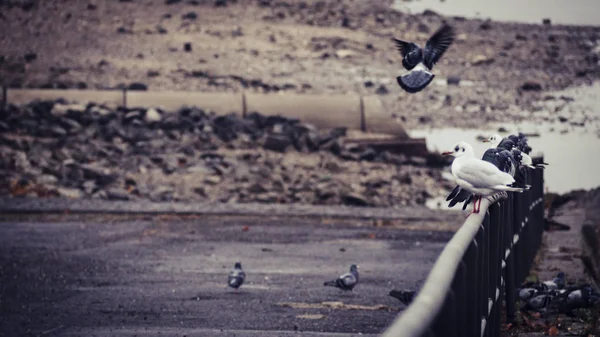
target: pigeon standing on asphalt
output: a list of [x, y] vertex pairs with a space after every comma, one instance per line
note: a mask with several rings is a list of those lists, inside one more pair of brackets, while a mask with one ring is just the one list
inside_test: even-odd
[[427, 41], [424, 48], [419, 47], [417, 44], [396, 39], [392, 39], [403, 58], [402, 63], [403, 67], [409, 71], [407, 74], [397, 77], [397, 81], [401, 88], [410, 93], [415, 93], [421, 91], [432, 81], [435, 75], [430, 72], [434, 66], [454, 41], [455, 35], [454, 28], [444, 23]]
[[418, 294], [414, 291], [407, 291], [391, 290], [388, 295], [398, 299], [399, 300], [406, 306], [410, 305], [416, 296]]
[[245, 280], [245, 273], [242, 269], [241, 262], [237, 261], [235, 264], [228, 277], [228, 286], [237, 290], [244, 282]]
[[330, 281], [324, 282], [324, 286], [329, 286], [336, 287], [343, 290], [348, 291], [352, 291], [357, 284], [359, 279], [358, 269], [358, 265], [352, 264], [349, 272], [341, 275], [337, 279]]

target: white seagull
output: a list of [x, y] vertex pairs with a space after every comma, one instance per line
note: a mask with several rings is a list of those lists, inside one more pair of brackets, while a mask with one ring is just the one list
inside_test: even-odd
[[475, 157], [473, 149], [471, 145], [463, 141], [457, 144], [452, 151], [443, 152], [442, 155], [450, 155], [455, 157], [451, 167], [451, 171], [458, 185], [462, 188], [470, 192], [474, 195], [474, 207], [472, 213], [479, 213], [480, 207], [481, 199], [499, 192], [523, 192], [525, 188], [519, 188], [508, 186], [515, 182], [514, 178], [509, 174], [500, 170], [490, 162], [484, 161]]

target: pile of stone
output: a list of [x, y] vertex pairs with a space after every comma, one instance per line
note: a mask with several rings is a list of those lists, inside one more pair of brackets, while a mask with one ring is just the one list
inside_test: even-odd
[[86, 197], [120, 200], [147, 199], [158, 201], [268, 202], [322, 204], [344, 204], [368, 206], [387, 206], [423, 203], [429, 195], [442, 193], [446, 186], [435, 185], [441, 178], [440, 169], [427, 167], [427, 162], [385, 152], [379, 153], [368, 147], [344, 143], [345, 129], [321, 130], [295, 119], [251, 113], [244, 118], [234, 115], [219, 115], [193, 107], [184, 107], [172, 113], [153, 108], [112, 108], [95, 104], [71, 104], [59, 101], [38, 101], [22, 106], [10, 105], [0, 116], [0, 194], [18, 196], [58, 196], [75, 198]]

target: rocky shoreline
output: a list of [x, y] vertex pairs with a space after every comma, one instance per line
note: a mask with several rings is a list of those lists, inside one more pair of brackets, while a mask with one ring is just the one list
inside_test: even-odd
[[452, 186], [442, 178], [440, 167], [446, 163], [433, 153], [427, 158], [411, 157], [385, 152], [377, 152], [371, 148], [345, 142], [346, 129], [320, 130], [298, 120], [252, 113], [244, 118], [233, 115], [219, 115], [193, 107], [183, 107], [177, 111], [169, 112], [158, 109], [116, 109], [94, 104], [72, 104], [60, 101], [35, 101], [23, 106], [10, 105], [0, 120], [0, 195], [49, 197], [90, 198], [121, 200], [232, 202], [249, 202], [398, 207], [424, 203], [428, 197], [443, 195]]

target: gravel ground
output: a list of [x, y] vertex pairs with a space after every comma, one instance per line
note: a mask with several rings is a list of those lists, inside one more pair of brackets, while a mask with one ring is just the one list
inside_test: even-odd
[[[379, 95], [386, 108], [409, 128], [424, 126], [462, 126], [477, 127], [490, 122], [542, 121], [557, 114], [551, 107], [542, 105], [549, 91], [590, 83], [599, 78], [600, 27], [519, 24], [440, 16], [431, 11], [413, 15], [392, 10], [388, 0], [307, 1], [229, 0], [174, 1], [154, 0], [117, 1], [3, 1], [0, 17], [0, 30], [7, 32], [0, 37], [0, 77], [5, 85], [14, 87], [99, 88], [129, 87], [152, 90], [177, 90], [330, 93], [354, 92]], [[399, 56], [390, 40], [392, 36], [423, 42], [444, 20], [455, 26], [459, 37], [434, 70], [438, 81], [416, 96], [402, 93], [394, 77], [402, 73]]]

